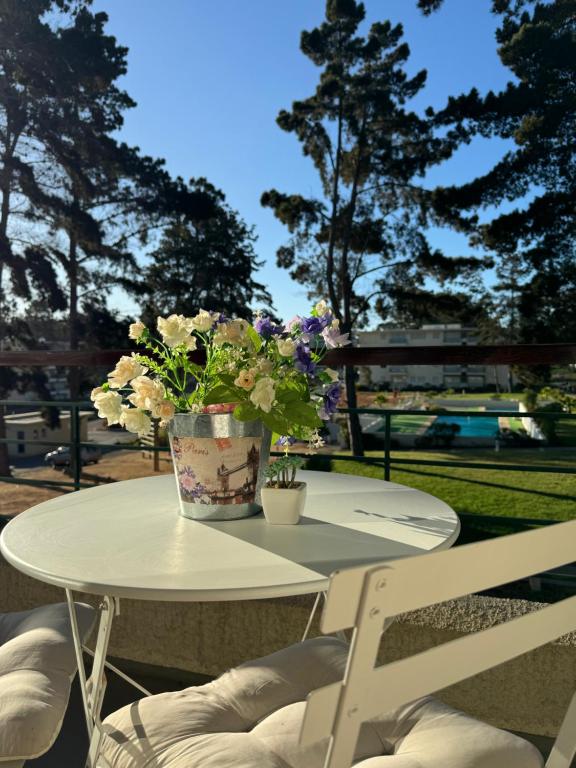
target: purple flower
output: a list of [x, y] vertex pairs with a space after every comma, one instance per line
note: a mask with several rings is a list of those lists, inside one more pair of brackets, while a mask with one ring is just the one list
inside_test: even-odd
[[336, 412], [341, 394], [341, 390], [339, 382], [333, 382], [328, 388], [324, 394], [324, 402], [323, 411], [329, 416]]
[[312, 360], [309, 347], [299, 343], [296, 348], [294, 358], [295, 362], [295, 366], [300, 372], [312, 375], [315, 373], [316, 367]]
[[279, 446], [285, 447], [293, 445], [296, 443], [296, 438], [289, 436], [284, 435], [279, 437], [275, 444]]
[[263, 338], [267, 339], [274, 335], [278, 335], [283, 333], [284, 329], [282, 325], [275, 325], [268, 316], [261, 316], [256, 321], [254, 325], [255, 329]]
[[309, 335], [320, 334], [332, 321], [332, 314], [327, 313], [321, 317], [311, 316], [302, 320], [301, 326], [302, 332]]

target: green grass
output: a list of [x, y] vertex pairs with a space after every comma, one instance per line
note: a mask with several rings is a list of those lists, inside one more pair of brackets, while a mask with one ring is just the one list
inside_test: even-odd
[[[457, 513], [557, 520], [566, 520], [574, 517], [576, 510], [576, 475], [514, 471], [505, 471], [505, 463], [535, 465], [575, 467], [576, 452], [564, 450], [507, 450], [496, 455], [493, 450], [478, 450], [464, 451], [413, 452], [409, 451], [392, 452], [393, 457], [432, 460], [495, 462], [502, 464], [503, 470], [494, 470], [441, 467], [392, 467], [391, 480], [429, 493], [442, 499], [452, 507]], [[332, 463], [333, 471], [379, 478], [383, 478], [383, 467], [365, 465], [359, 462], [341, 461], [335, 459]], [[368, 456], [382, 458], [382, 452], [367, 452]]]
[[524, 393], [510, 393], [506, 392], [497, 394], [496, 392], [471, 392], [448, 394], [439, 391], [432, 400], [436, 399], [457, 400], [475, 400], [492, 399], [496, 402], [499, 400], [512, 400], [517, 401], [522, 399]]
[[559, 419], [556, 427], [557, 441], [559, 445], [566, 446], [576, 446], [576, 419]]
[[[403, 415], [400, 411], [397, 416], [395, 413], [391, 418], [391, 432], [408, 433], [414, 433], [418, 432], [432, 421], [432, 414], [422, 415], [424, 416], [414, 415]], [[381, 432], [384, 432], [384, 427], [382, 427]]]

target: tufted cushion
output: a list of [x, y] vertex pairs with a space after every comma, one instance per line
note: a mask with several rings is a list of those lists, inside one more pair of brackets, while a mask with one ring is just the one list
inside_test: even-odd
[[[106, 719], [102, 753], [114, 768], [293, 768], [322, 768], [326, 747], [325, 741], [303, 750], [297, 743], [309, 691], [342, 679], [348, 651], [346, 644], [334, 638], [326, 637], [306, 641], [234, 669], [207, 685], [145, 698], [114, 713]], [[363, 725], [355, 754], [355, 768], [541, 768], [543, 761], [536, 749], [524, 740], [472, 719], [428, 697], [381, 716]]]
[[[0, 614], [0, 760], [28, 759], [39, 756], [48, 750], [58, 735], [68, 702], [71, 680], [76, 672], [76, 661], [69, 620], [67, 604], [61, 603], [18, 613]], [[80, 633], [84, 638], [90, 631], [94, 621], [94, 611], [89, 605], [76, 604]]]

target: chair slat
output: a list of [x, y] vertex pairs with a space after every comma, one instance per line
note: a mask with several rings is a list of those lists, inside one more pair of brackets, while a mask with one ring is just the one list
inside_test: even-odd
[[373, 670], [369, 676], [356, 680], [351, 677], [343, 687], [339, 682], [310, 693], [301, 739], [303, 746], [327, 737], [332, 733], [337, 711], [358, 711], [356, 719], [362, 722], [468, 678], [527, 652], [570, 632], [576, 625], [576, 595], [565, 600], [491, 628], [453, 640], [410, 657], [386, 664]]
[[573, 562], [576, 557], [576, 520], [536, 530], [467, 545], [446, 551], [393, 561], [385, 565], [339, 572], [333, 576], [328, 593], [328, 601], [321, 625], [323, 633], [329, 633], [352, 626], [356, 621], [355, 611], [360, 601], [364, 577], [374, 584], [373, 604], [378, 604], [387, 616], [393, 616], [487, 589]]

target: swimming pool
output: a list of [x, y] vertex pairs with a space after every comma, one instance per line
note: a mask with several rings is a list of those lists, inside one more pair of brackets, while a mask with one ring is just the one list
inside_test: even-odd
[[457, 436], [468, 437], [481, 437], [494, 438], [499, 428], [499, 418], [494, 416], [477, 417], [441, 415], [437, 416], [434, 423], [458, 424], [461, 428]]

